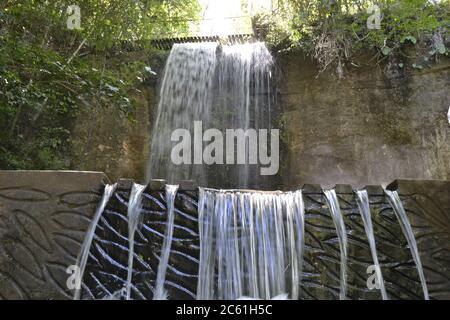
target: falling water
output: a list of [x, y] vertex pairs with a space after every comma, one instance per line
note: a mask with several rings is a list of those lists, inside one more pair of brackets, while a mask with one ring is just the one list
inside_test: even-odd
[[[227, 46], [223, 46], [218, 67], [218, 90], [219, 94], [215, 100], [218, 107], [214, 112], [221, 123], [217, 124], [220, 130], [233, 129], [271, 129], [271, 116], [274, 105], [274, 96], [272, 92], [272, 80], [273, 58], [264, 43], [258, 42]], [[258, 180], [259, 174], [257, 165], [233, 165], [230, 169], [233, 187], [245, 188], [258, 187]], [[245, 156], [248, 161], [249, 146], [247, 144]]]
[[172, 242], [173, 234], [175, 213], [174, 206], [175, 199], [178, 188], [178, 185], [166, 185], [166, 195], [167, 217], [167, 224], [159, 262], [157, 274], [156, 287], [153, 300], [167, 300], [167, 293], [164, 289], [165, 276], [166, 274]]
[[[99, 205], [95, 213], [88, 230], [85, 236], [80, 252], [79, 256], [77, 258], [76, 264], [79, 268], [79, 280], [81, 284], [89, 255], [91, 245], [95, 232], [98, 222], [108, 202], [115, 190], [118, 184], [109, 185], [109, 184], [105, 186], [103, 195]], [[74, 299], [79, 300], [80, 298], [81, 288], [79, 287], [75, 290]]]
[[210, 115], [213, 98], [214, 77], [216, 68], [216, 58], [217, 43], [188, 43], [186, 44], [174, 44], [167, 61], [161, 87], [156, 121], [153, 130], [149, 165], [147, 174], [148, 178], [164, 178], [170, 183], [174, 183], [180, 180], [196, 177], [198, 182], [203, 181], [204, 171], [198, 166], [174, 165], [171, 160], [171, 136], [173, 131], [178, 128], [185, 129], [192, 133], [193, 129], [193, 121], [202, 120], [207, 124]]
[[372, 257], [375, 267], [377, 275], [377, 279], [379, 284], [383, 300], [387, 300], [388, 299], [381, 270], [378, 258], [375, 240], [372, 222], [370, 210], [370, 206], [368, 194], [366, 190], [356, 190], [357, 196], [357, 201], [360, 213], [363, 221], [366, 234], [368, 239]]
[[345, 225], [335, 190], [324, 190], [330, 210], [334, 224], [335, 224], [337, 234], [339, 242], [341, 259], [340, 257], [340, 293], [339, 295], [341, 300], [346, 300], [347, 280], [347, 235]]
[[135, 234], [137, 227], [142, 206], [142, 196], [146, 186], [133, 183], [131, 191], [129, 200], [127, 213], [128, 219], [128, 237], [129, 242], [128, 263], [128, 270], [126, 288], [126, 299], [129, 300], [131, 291], [131, 284], [133, 268], [134, 246], [134, 242]]
[[400, 198], [397, 191], [392, 191], [385, 189], [385, 192], [388, 196], [389, 202], [390, 202], [399, 221], [402, 231], [405, 236], [415, 263], [417, 268], [422, 287], [425, 300], [428, 300], [429, 298], [428, 290], [422, 265], [416, 241], [412, 228], [403, 206]]
[[[304, 247], [305, 221], [305, 210], [302, 191], [288, 192], [272, 192], [240, 190], [220, 190], [200, 188], [198, 211], [200, 251], [198, 270], [197, 299], [298, 299], [300, 295]], [[142, 197], [145, 186], [134, 184], [130, 194], [128, 212], [128, 226], [129, 246], [127, 279], [120, 282], [120, 286], [107, 291], [106, 299], [130, 299], [130, 292], [133, 268], [134, 235], [137, 231]], [[175, 202], [178, 186], [166, 185], [167, 222], [159, 260], [154, 295], [154, 300], [167, 299], [167, 292], [164, 287], [172, 244], [176, 211]], [[340, 299], [346, 299], [347, 283], [347, 231], [335, 190], [323, 190], [326, 198], [336, 230], [340, 252]], [[412, 229], [397, 192], [385, 190], [397, 216], [409, 246], [418, 271], [425, 298], [428, 299], [428, 292], [417, 246]], [[357, 202], [364, 225], [377, 274], [383, 299], [388, 299], [385, 289], [377, 254], [368, 193], [363, 190], [357, 192]], [[80, 271], [78, 279], [82, 279], [90, 253], [96, 258], [94, 251], [89, 252], [100, 219], [110, 198], [116, 189], [116, 185], [107, 185], [83, 243], [77, 262]], [[76, 289], [74, 298], [79, 300], [81, 289]], [[115, 262], [115, 267], [121, 266]]]
[[302, 264], [304, 237], [304, 205], [301, 191], [283, 193], [276, 192], [221, 191], [210, 189], [201, 189], [199, 205], [200, 259], [197, 299], [235, 299], [245, 297], [268, 299], [284, 294], [290, 290], [292, 299], [298, 299]]
[[[172, 147], [178, 144], [179, 139], [171, 142], [171, 135], [175, 129], [187, 129], [194, 141], [196, 133], [201, 138], [202, 132], [194, 132], [194, 121], [202, 121], [203, 131], [213, 128], [219, 130], [225, 135], [225, 129], [270, 129], [271, 115], [274, 104], [272, 77], [273, 58], [263, 42], [219, 46], [215, 43], [196, 43], [174, 44], [166, 64], [160, 92], [160, 98], [156, 120], [153, 130], [150, 159], [146, 178], [164, 178], [170, 183], [176, 183], [182, 180], [195, 180], [202, 185], [214, 185], [220, 181], [222, 187], [227, 183], [233, 182], [234, 186], [248, 187], [250, 174], [256, 173], [258, 165], [240, 164], [222, 164], [219, 171], [216, 165], [203, 165], [202, 155], [206, 142], [196, 146], [192, 140], [186, 143], [191, 146], [191, 151], [186, 157], [190, 159], [191, 164], [174, 164], [171, 160]], [[252, 178], [251, 182], [257, 184], [257, 179]], [[246, 154], [248, 155], [248, 145], [246, 145]]]

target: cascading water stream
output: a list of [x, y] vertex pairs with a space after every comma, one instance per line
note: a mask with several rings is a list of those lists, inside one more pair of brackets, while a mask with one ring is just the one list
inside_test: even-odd
[[[144, 221], [142, 230], [137, 228], [145, 186], [134, 184], [131, 191], [127, 209], [128, 232], [111, 229], [116, 223], [109, 219], [124, 219], [126, 212], [120, 212], [121, 218], [115, 210], [115, 202], [110, 204], [111, 208], [105, 212], [105, 208], [117, 185], [107, 185], [85, 238], [77, 261], [82, 279], [89, 257], [93, 258], [98, 267], [109, 266], [104, 270], [89, 270], [89, 276], [83, 284], [87, 294], [93, 297], [111, 299], [130, 299], [131, 287], [137, 298], [167, 299], [165, 280], [168, 268], [175, 270], [177, 277], [187, 275], [185, 286], [178, 286], [193, 297], [197, 285], [197, 299], [298, 299], [304, 285], [306, 290], [302, 297], [311, 295], [311, 276], [317, 276], [308, 269], [308, 282], [302, 285], [302, 272], [305, 235], [305, 207], [301, 190], [293, 192], [200, 189], [198, 205], [199, 248], [200, 259], [193, 258], [188, 260], [198, 264], [198, 274], [180, 272], [179, 268], [185, 268], [186, 259], [181, 265], [169, 265], [169, 258], [172, 253], [176, 212], [175, 201], [178, 186], [166, 185], [166, 198], [167, 220], [164, 229], [158, 230], [160, 237], [164, 233], [156, 279], [155, 289], [149, 286], [147, 281], [132, 283], [133, 262], [148, 268], [146, 261], [140, 255], [150, 254], [154, 259], [153, 251], [140, 253], [139, 257], [134, 255], [134, 233], [144, 231], [148, 234], [154, 232]], [[346, 299], [347, 283], [347, 271], [356, 271], [346, 267], [355, 261], [351, 258], [347, 262], [347, 231], [335, 190], [323, 190], [336, 230], [340, 253], [340, 299]], [[388, 299], [378, 258], [368, 193], [363, 191], [355, 191], [357, 203], [363, 222], [383, 299]], [[407, 240], [418, 271], [425, 298], [429, 298], [416, 241], [409, 221], [398, 194], [394, 192], [385, 190]], [[124, 242], [117, 245], [128, 255], [128, 267], [123, 255], [115, 251], [112, 246], [102, 248], [100, 244], [108, 242], [107, 230], [113, 231], [115, 238]], [[178, 252], [189, 258], [193, 246]], [[122, 279], [116, 271], [125, 270], [126, 279]], [[75, 293], [74, 299], [80, 299], [80, 288]], [[319, 262], [312, 260], [308, 254], [308, 264]], [[95, 250], [90, 250], [95, 238]], [[95, 290], [100, 290], [101, 294], [94, 294]], [[121, 200], [119, 195], [113, 200]], [[309, 243], [310, 250], [315, 248]], [[349, 229], [349, 235], [355, 229]]]
[[150, 162], [147, 171], [147, 178], [164, 178], [170, 183], [195, 177], [199, 183], [203, 181], [204, 170], [197, 165], [174, 165], [171, 160], [171, 140], [172, 132], [177, 129], [185, 129], [192, 133], [193, 121], [201, 120], [208, 125], [212, 107], [214, 78], [217, 61], [217, 43], [189, 43], [185, 44], [174, 44], [166, 63], [165, 69], [160, 91], [160, 97], [155, 125], [154, 125], [151, 143]]
[[135, 234], [137, 227], [142, 206], [142, 199], [143, 193], [146, 187], [147, 186], [134, 183], [131, 189], [127, 212], [128, 220], [128, 238], [129, 243], [128, 262], [128, 268], [126, 288], [126, 299], [129, 300], [130, 298], [133, 267], [134, 249], [134, 242]]
[[290, 248], [289, 253], [291, 264], [291, 277], [292, 287], [291, 298], [294, 300], [298, 299], [300, 293], [299, 289], [301, 285], [295, 285], [301, 283], [303, 271], [303, 257], [305, 237], [305, 208], [302, 191], [298, 190], [293, 195], [293, 202], [286, 201], [290, 208], [287, 211], [288, 237], [288, 244]]
[[341, 300], [346, 300], [347, 282], [347, 234], [343, 218], [336, 193], [334, 189], [330, 190], [323, 190], [327, 200], [335, 227], [339, 242], [340, 252], [340, 292], [339, 296]]
[[200, 189], [199, 212], [200, 258], [197, 299], [234, 299], [246, 297], [268, 299], [291, 292], [291, 299], [298, 299], [301, 276], [304, 239], [304, 205], [301, 191], [283, 193], [279, 192], [255, 192], [226, 190]]
[[[275, 96], [272, 92], [272, 79], [273, 59], [265, 44], [260, 42], [232, 45], [221, 45], [209, 43], [187, 43], [174, 45], [167, 61], [162, 82], [156, 120], [153, 130], [150, 152], [150, 160], [147, 170], [147, 179], [156, 178], [164, 178], [170, 183], [176, 183], [182, 180], [194, 180], [201, 185], [215, 185], [220, 181], [222, 188], [226, 183], [243, 188], [248, 187], [250, 175], [256, 174], [259, 164], [250, 162], [248, 143], [243, 143], [246, 161], [242, 162], [237, 155], [231, 164], [229, 159], [221, 159], [222, 163], [204, 163], [203, 150], [207, 142], [194, 126], [194, 121], [201, 121], [203, 130], [216, 129], [225, 134], [226, 129], [270, 129], [271, 114], [274, 104]], [[182, 139], [178, 134], [190, 133], [190, 140], [181, 140], [190, 146], [190, 151], [183, 155], [183, 163], [173, 163], [172, 154], [174, 145]], [[177, 128], [185, 131], [177, 131], [173, 141], [171, 136]], [[200, 143], [195, 144], [196, 137], [200, 137]], [[257, 184], [256, 178], [250, 182]]]
[[388, 195], [388, 199], [398, 219], [403, 233], [406, 238], [409, 247], [418, 272], [425, 300], [429, 300], [429, 295], [426, 281], [420, 257], [418, 249], [416, 240], [409, 220], [402, 203], [397, 191], [392, 191], [385, 189], [385, 193]]
[[79, 285], [75, 290], [74, 299], [79, 301], [81, 292], [81, 285], [84, 273], [89, 255], [90, 250], [92, 241], [94, 237], [95, 231], [100, 218], [109, 200], [113, 194], [118, 184], [109, 185], [109, 184], [105, 186], [103, 195], [101, 200], [92, 220], [81, 247], [79, 256], [77, 258], [76, 264], [79, 269]]
[[370, 208], [369, 198], [368, 194], [366, 190], [356, 190], [357, 197], [357, 201], [360, 213], [363, 221], [366, 234], [368, 239], [372, 257], [374, 263], [377, 276], [377, 281], [380, 286], [380, 289], [383, 300], [388, 300], [388, 298], [385, 287], [384, 282], [378, 258], [375, 240], [372, 222]]
[[167, 300], [167, 292], [164, 288], [165, 277], [168, 265], [173, 235], [175, 212], [174, 203], [177, 192], [179, 185], [166, 185], [166, 196], [167, 218], [166, 230], [160, 256], [158, 268], [154, 295], [153, 300]]

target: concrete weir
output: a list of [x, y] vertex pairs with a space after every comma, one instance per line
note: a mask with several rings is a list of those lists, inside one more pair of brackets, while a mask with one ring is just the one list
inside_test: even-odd
[[[72, 299], [74, 294], [69, 266], [75, 265], [84, 238], [102, 195], [105, 184], [111, 183], [106, 175], [100, 172], [46, 171], [0, 171], [0, 299]], [[430, 299], [450, 299], [450, 181], [426, 180], [396, 180], [385, 188], [395, 190], [399, 195], [416, 240]], [[127, 208], [133, 181], [119, 180], [114, 193], [108, 202], [96, 227], [82, 283], [80, 299], [106, 299], [116, 297], [127, 282], [128, 240]], [[302, 191], [304, 203], [304, 250], [298, 294], [298, 298], [339, 299], [339, 271], [340, 265], [339, 242], [325, 194], [320, 185], [306, 185], [295, 188]], [[362, 188], [367, 191], [377, 253], [388, 299], [423, 299], [421, 283], [406, 240], [385, 191], [379, 185]], [[174, 200], [173, 238], [165, 280], [168, 299], [196, 299], [200, 255], [200, 247], [198, 216], [199, 190], [192, 182], [181, 182]], [[152, 180], [143, 192], [141, 216], [134, 239], [134, 261], [131, 274], [130, 299], [152, 299], [167, 220], [165, 181]], [[358, 207], [357, 194], [351, 185], [338, 185], [333, 187], [347, 232], [347, 299], [382, 299], [380, 290], [369, 288], [367, 269], [372, 263], [372, 254]], [[242, 190], [236, 192], [254, 192]]]

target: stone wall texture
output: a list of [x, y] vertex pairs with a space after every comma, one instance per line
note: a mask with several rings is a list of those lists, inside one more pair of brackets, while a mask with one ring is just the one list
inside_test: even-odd
[[146, 167], [149, 156], [150, 132], [156, 115], [158, 88], [158, 82], [163, 72], [167, 52], [156, 52], [150, 55], [145, 51], [128, 52], [114, 58], [116, 64], [134, 63], [138, 61], [150, 66], [158, 75], [143, 74], [142, 83], [128, 92], [130, 101], [134, 103], [135, 108], [127, 116], [115, 106], [105, 105], [99, 105], [95, 103], [87, 103], [78, 116], [72, 135], [70, 169], [85, 171], [99, 171], [104, 172], [112, 179], [116, 180], [123, 176], [144, 182], [146, 173]]
[[[264, 189], [291, 189], [306, 183], [331, 185], [341, 183], [356, 185], [385, 184], [399, 178], [410, 179], [450, 179], [450, 126], [447, 119], [447, 112], [450, 105], [450, 60], [445, 57], [420, 71], [412, 69], [407, 61], [403, 69], [399, 68], [396, 60], [376, 64], [370, 55], [358, 58], [357, 66], [349, 65], [345, 68], [344, 79], [338, 79], [332, 69], [319, 74], [319, 69], [313, 59], [296, 52], [275, 55], [280, 77], [278, 95], [280, 113], [273, 116], [275, 128], [280, 128], [282, 137], [279, 174]], [[145, 181], [152, 127], [157, 110], [159, 86], [168, 52], [150, 57], [143, 56], [138, 51], [133, 58], [145, 61], [157, 72], [157, 76], [151, 76], [136, 90], [130, 93], [136, 104], [131, 121], [116, 110], [109, 107], [93, 108], [79, 115], [73, 137], [71, 169], [100, 171], [104, 172], [112, 179], [127, 177], [141, 182]]]
[[368, 63], [370, 57], [361, 58], [359, 66], [349, 66], [344, 73], [344, 79], [338, 79], [330, 70], [319, 75], [319, 69], [312, 59], [295, 53], [278, 55], [277, 60], [281, 72], [280, 99], [282, 110], [280, 125], [284, 130], [284, 151], [280, 163], [283, 167], [280, 173], [284, 187], [288, 188], [306, 183], [314, 183], [330, 185], [341, 183], [357, 185], [384, 184], [399, 178], [412, 179], [450, 179], [450, 126], [446, 115], [450, 105], [450, 61], [445, 59], [419, 71], [408, 68], [401, 69], [392, 61], [376, 66], [374, 62]]
[[[90, 221], [99, 202], [104, 184], [109, 181], [103, 173], [93, 172], [21, 171], [0, 171], [0, 299], [70, 299], [74, 294], [65, 286], [69, 275], [66, 271], [67, 267], [74, 264]], [[450, 181], [397, 180], [387, 188], [398, 191], [415, 234], [431, 299], [450, 299]], [[96, 231], [84, 279], [84, 298], [105, 299], [123, 288], [128, 254], [127, 208], [131, 185], [131, 180], [121, 180], [115, 193], [108, 203]], [[339, 268], [339, 246], [331, 215], [320, 185], [306, 185], [302, 187], [305, 205], [305, 232], [304, 277], [301, 283], [301, 299], [337, 299], [339, 290], [337, 275]], [[417, 272], [407, 243], [396, 217], [382, 188], [378, 186], [367, 186], [379, 259], [390, 299], [423, 299]], [[175, 221], [174, 240], [166, 282], [170, 298], [175, 299], [194, 299], [198, 269], [198, 193], [196, 189], [180, 188], [175, 201]], [[150, 183], [144, 193], [143, 224], [136, 237], [135, 266], [133, 273], [133, 299], [151, 299], [166, 221], [167, 209], [163, 183]], [[353, 189], [350, 185], [336, 185], [336, 189], [348, 236], [348, 276], [349, 286], [348, 297], [352, 299], [380, 299], [380, 293], [366, 288], [367, 267], [373, 263]]]
[[27, 171], [0, 171], [0, 299], [69, 299], [72, 295], [65, 284], [69, 275], [65, 272], [68, 266], [75, 264], [81, 244], [102, 192], [102, 186], [108, 180], [103, 173], [87, 172]]

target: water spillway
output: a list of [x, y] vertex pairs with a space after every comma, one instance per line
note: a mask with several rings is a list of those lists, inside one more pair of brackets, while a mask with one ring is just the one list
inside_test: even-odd
[[[268, 299], [283, 297], [291, 299], [383, 299], [387, 296], [391, 299], [423, 299], [422, 276], [413, 262], [413, 254], [402, 231], [402, 225], [387, 193], [367, 193], [329, 189], [306, 186], [304, 189], [290, 192], [267, 192], [247, 190], [222, 190], [201, 188], [197, 191], [188, 191], [171, 187], [167, 190], [145, 190], [142, 197], [142, 223], [136, 230], [134, 265], [129, 263], [128, 239], [126, 225], [121, 217], [126, 217], [128, 199], [132, 196], [131, 189], [119, 187], [111, 198], [100, 219], [95, 232], [83, 281], [82, 299], [124, 298], [118, 292], [127, 286], [127, 274], [131, 274], [131, 299]], [[368, 213], [373, 228], [367, 228], [368, 224]], [[381, 280], [384, 286], [377, 286]]]
[[356, 190], [358, 207], [364, 224], [364, 228], [368, 239], [372, 257], [377, 277], [378, 282], [383, 300], [387, 300], [388, 299], [381, 270], [378, 256], [377, 252], [372, 220], [370, 208], [369, 196], [367, 190]]
[[[254, 160], [250, 136], [228, 149], [228, 139], [214, 148], [214, 158], [204, 156], [211, 147], [208, 143], [230, 130], [268, 130], [272, 128], [277, 108], [273, 73], [274, 61], [263, 42], [234, 45], [220, 45], [216, 43], [197, 43], [175, 44], [169, 55], [162, 80], [158, 108], [153, 130], [147, 180], [161, 178], [168, 184], [156, 190], [145, 190], [145, 186], [120, 188], [114, 194], [111, 205], [96, 218], [95, 235], [83, 251], [90, 263], [83, 282], [83, 297], [89, 299], [123, 298], [124, 287], [127, 299], [272, 299], [282, 297], [290, 299], [397, 299], [428, 298], [427, 284], [412, 229], [398, 197], [386, 190], [376, 195], [379, 201], [372, 202], [368, 192], [349, 190], [345, 191], [311, 186], [292, 191], [257, 191], [270, 188], [269, 182], [274, 177], [262, 177], [258, 172], [262, 163]], [[176, 185], [184, 180], [194, 180], [202, 187], [186, 191]], [[221, 159], [218, 153], [231, 150], [233, 158], [226, 154]]]
[[304, 209], [301, 191], [285, 193], [255, 192], [236, 191], [200, 190], [199, 219], [200, 255], [197, 299], [236, 299], [244, 296], [255, 298], [269, 299], [289, 292], [291, 298], [297, 299], [298, 295], [301, 275], [304, 230]]
[[104, 210], [109, 200], [113, 194], [117, 186], [116, 184], [112, 185], [106, 185], [104, 191], [102, 198], [97, 209], [86, 234], [79, 254], [77, 258], [76, 265], [79, 269], [79, 278], [76, 285], [74, 297], [76, 299], [80, 298], [81, 283], [89, 256], [90, 251], [92, 242], [94, 237], [97, 226]]
[[129, 244], [128, 265], [128, 270], [126, 290], [126, 297], [128, 301], [130, 299], [131, 289], [132, 274], [134, 259], [134, 242], [135, 234], [137, 229], [141, 211], [142, 203], [142, 196], [144, 191], [146, 187], [145, 185], [133, 184], [130, 194], [129, 204], [127, 212], [128, 222], [128, 240]]
[[[270, 299], [282, 297], [293, 299], [425, 299], [450, 298], [449, 220], [450, 188], [445, 182], [410, 182], [398, 192], [372, 186], [363, 191], [355, 191], [349, 186], [323, 190], [319, 185], [305, 185], [290, 191], [267, 191], [274, 176], [264, 177], [259, 174], [261, 162], [250, 161], [251, 148], [246, 139], [232, 146], [233, 158], [230, 162], [227, 155], [212, 159], [205, 156], [214, 136], [205, 134], [209, 130], [222, 134], [230, 130], [267, 130], [273, 128], [277, 116], [276, 89], [273, 58], [263, 42], [235, 45], [221, 45], [216, 43], [176, 44], [171, 50], [162, 79], [159, 102], [152, 134], [147, 184], [123, 183], [103, 185], [91, 183], [80, 189], [71, 177], [52, 179], [52, 186], [42, 184], [34, 177], [25, 181], [14, 176], [0, 182], [0, 257], [0, 298], [17, 291], [23, 296], [32, 295], [41, 290], [32, 280], [46, 278], [45, 289], [59, 297], [83, 299]], [[180, 155], [190, 163], [175, 163], [172, 158], [179, 128], [189, 134], [188, 153]], [[67, 274], [62, 266], [74, 267], [77, 288], [66, 287]], [[196, 180], [201, 188], [175, 187], [183, 180]], [[156, 187], [154, 178], [164, 178], [165, 182]], [[245, 161], [239, 162], [238, 149]], [[222, 149], [226, 148], [228, 140], [222, 142]], [[19, 292], [23, 286], [30, 292]], [[56, 288], [47, 289], [52, 283]]]
[[339, 296], [341, 300], [345, 300], [347, 291], [347, 271], [346, 273], [347, 265], [347, 248], [348, 244], [347, 237], [347, 233], [345, 225], [338, 200], [335, 190], [324, 190], [325, 194], [332, 218], [333, 222], [335, 226], [338, 238], [339, 243], [340, 255], [340, 289]]
[[[163, 293], [169, 299], [194, 299], [206, 292], [209, 298], [216, 299], [220, 287], [223, 295], [243, 296], [237, 298], [270, 298], [282, 291], [290, 299], [338, 299], [341, 291], [341, 248], [338, 233], [324, 191], [318, 185], [304, 185], [301, 190], [268, 192], [241, 190], [198, 189], [184, 185], [167, 195], [164, 183], [153, 181], [147, 185], [140, 197], [132, 193], [133, 181], [121, 179], [116, 186], [104, 187], [105, 175], [97, 173], [47, 172], [1, 172], [0, 205], [1, 268], [0, 275], [0, 294], [7, 299], [20, 297], [58, 299], [72, 298], [76, 292], [76, 266], [83, 267], [79, 299], [127, 299], [126, 288], [130, 289], [130, 299], [155, 299], [159, 269], [164, 269]], [[424, 299], [424, 282], [429, 299], [447, 299], [450, 295], [448, 248], [450, 236], [447, 210], [450, 206], [450, 183], [443, 181], [399, 181], [386, 189], [397, 192], [395, 207], [384, 189], [374, 186], [366, 186], [367, 197], [347, 186], [335, 186], [336, 202], [347, 233], [346, 299], [383, 299], [383, 293], [377, 282], [376, 256], [388, 299]], [[217, 269], [225, 251], [233, 253], [231, 265]], [[130, 216], [139, 217], [133, 240], [129, 230], [134, 224]], [[170, 248], [164, 244], [168, 230], [173, 230]], [[303, 204], [304, 216], [297, 219], [295, 212]], [[214, 261], [215, 267], [209, 270], [205, 261]], [[169, 252], [167, 262], [161, 265], [164, 252]], [[282, 258], [276, 261], [266, 260], [269, 256]], [[169, 218], [173, 202], [173, 225]], [[218, 217], [228, 225], [220, 225], [216, 222]], [[34, 281], [34, 277], [43, 277], [43, 282]], [[212, 239], [211, 243], [203, 241], [206, 236]], [[241, 279], [230, 284], [229, 279]]]
[[161, 249], [161, 253], [159, 259], [155, 291], [153, 299], [156, 300], [167, 300], [167, 293], [164, 287], [165, 283], [165, 279], [168, 266], [169, 256], [170, 255], [173, 237], [174, 223], [174, 217], [175, 213], [174, 204], [176, 194], [178, 189], [178, 185], [167, 185], [166, 188], [167, 212], [167, 224], [163, 245]]
[[416, 240], [411, 226], [407, 215], [402, 204], [400, 197], [396, 191], [386, 190], [389, 200], [400, 223], [401, 228], [405, 237], [406, 237], [415, 264], [420, 278], [421, 284], [423, 291], [424, 299], [427, 300], [429, 299], [428, 289], [425, 278], [421, 260], [418, 249]]

